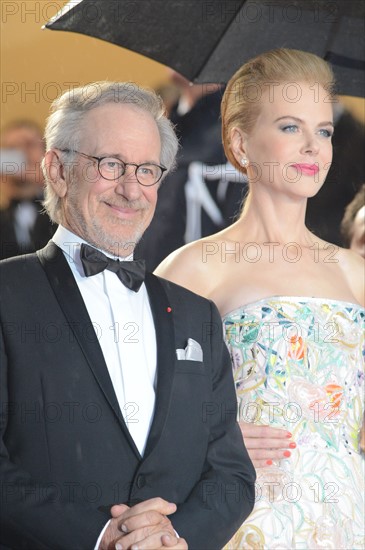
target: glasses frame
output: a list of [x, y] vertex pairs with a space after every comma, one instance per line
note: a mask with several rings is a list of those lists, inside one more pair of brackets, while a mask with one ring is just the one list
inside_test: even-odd
[[[107, 158], [115, 158], [110, 156], [98, 157], [86, 154], [82, 152], [72, 149], [60, 149], [61, 152], [70, 153], [75, 153], [90, 159], [97, 161], [97, 168], [99, 173], [101, 177], [107, 181], [117, 181], [121, 177], [125, 175], [127, 166], [135, 166], [135, 176], [139, 184], [144, 187], [151, 187], [157, 184], [161, 179], [163, 175], [168, 169], [164, 166], [149, 162], [139, 164], [133, 163], [127, 163], [121, 160], [116, 158], [116, 160], [121, 163], [124, 167], [124, 172], [116, 178], [107, 178], [101, 173], [100, 169], [100, 165], [101, 161]], [[151, 165], [156, 166], [161, 169], [161, 174], [157, 181], [151, 184], [145, 184], [140, 182], [137, 175], [138, 168], [145, 166], [146, 165]]]

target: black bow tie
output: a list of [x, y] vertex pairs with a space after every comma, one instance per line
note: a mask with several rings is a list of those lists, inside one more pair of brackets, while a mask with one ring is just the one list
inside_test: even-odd
[[86, 244], [81, 244], [80, 253], [80, 257], [84, 270], [84, 272], [87, 277], [95, 275], [107, 269], [116, 273], [121, 282], [128, 288], [136, 292], [139, 290], [145, 278], [145, 264], [144, 260], [130, 261], [126, 261], [114, 260], [108, 257], [98, 250]]

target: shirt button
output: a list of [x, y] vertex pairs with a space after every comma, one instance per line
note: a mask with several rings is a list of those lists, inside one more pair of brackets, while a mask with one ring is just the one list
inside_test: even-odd
[[146, 479], [144, 475], [142, 474], [138, 476], [136, 480], [136, 484], [139, 489], [142, 489], [146, 484]]

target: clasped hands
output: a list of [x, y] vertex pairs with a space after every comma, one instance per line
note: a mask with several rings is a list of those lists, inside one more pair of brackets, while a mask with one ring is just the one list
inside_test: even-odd
[[[176, 505], [161, 498], [152, 498], [131, 507], [122, 504], [112, 506], [111, 511], [112, 518], [105, 532], [98, 550], [167, 550], [187, 550], [188, 546], [184, 539], [177, 536], [168, 517], [176, 511]], [[292, 438], [292, 434], [283, 429], [257, 425], [251, 423], [239, 422], [240, 426], [250, 458], [256, 468], [271, 465], [274, 461], [290, 457], [290, 450], [294, 449], [296, 445]]]
[[176, 512], [176, 504], [167, 501], [161, 498], [154, 498], [142, 502], [134, 506], [130, 507], [123, 504], [114, 505], [111, 509], [112, 518], [104, 534], [98, 550], [163, 550], [168, 548], [171, 550], [188, 550], [187, 542], [184, 539], [177, 536], [170, 521], [167, 516]]

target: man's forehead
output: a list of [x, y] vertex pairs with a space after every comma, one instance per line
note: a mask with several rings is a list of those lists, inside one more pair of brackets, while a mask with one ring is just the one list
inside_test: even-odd
[[83, 123], [81, 132], [83, 138], [87, 136], [92, 138], [92, 131], [94, 127], [105, 137], [115, 134], [120, 134], [121, 129], [124, 135], [142, 132], [159, 136], [158, 128], [155, 120], [149, 112], [133, 104], [111, 103], [107, 103], [102, 105], [98, 106], [86, 113]]
[[80, 137], [81, 147], [90, 147], [99, 154], [116, 153], [120, 147], [126, 147], [137, 144], [140, 150], [147, 148], [153, 156], [159, 156], [161, 145], [160, 135], [156, 121], [149, 112], [133, 104], [117, 103], [108, 103], [96, 107], [88, 112], [83, 122]]

